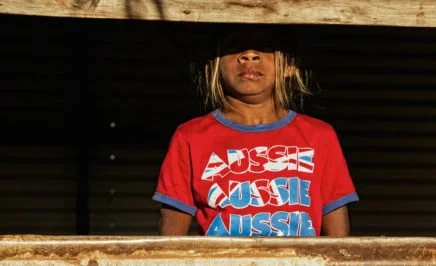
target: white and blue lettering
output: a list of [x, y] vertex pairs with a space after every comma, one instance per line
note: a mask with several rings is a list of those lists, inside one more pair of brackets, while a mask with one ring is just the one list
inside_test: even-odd
[[251, 231], [251, 235], [254, 236], [263, 236], [270, 235], [271, 233], [271, 228], [269, 225], [269, 220], [270, 214], [266, 212], [262, 212], [253, 216], [252, 220]]
[[209, 159], [201, 177], [201, 180], [213, 181], [217, 178], [222, 178], [230, 173], [237, 174], [252, 173], [275, 172], [286, 170], [290, 170], [308, 173], [313, 173], [315, 165], [313, 161], [314, 155], [314, 149], [309, 147], [302, 148], [294, 146], [275, 145], [269, 148], [264, 146], [255, 147], [250, 150], [246, 149], [231, 149], [227, 150], [227, 160], [226, 162], [215, 153], [211, 153]]
[[247, 195], [251, 195], [250, 190], [250, 184], [247, 180], [247, 182], [242, 182], [230, 181], [229, 185], [231, 189], [229, 198], [230, 200], [230, 205], [235, 208], [240, 209], [245, 208], [250, 205], [250, 197], [247, 197]]
[[230, 217], [228, 226], [226, 226], [220, 214], [216, 216], [210, 225], [206, 233], [206, 236], [315, 236], [315, 232], [309, 215], [305, 212], [290, 212], [281, 211], [273, 213], [263, 212], [253, 215], [243, 215], [231, 214]]
[[[307, 174], [313, 173], [315, 165], [314, 158], [315, 152], [313, 148], [281, 145], [277, 145], [270, 147], [260, 146], [249, 149], [245, 148], [239, 149], [227, 149], [225, 154], [212, 152], [200, 179], [213, 182], [207, 194], [207, 202], [210, 207], [217, 210], [218, 214], [214, 217], [205, 233], [209, 236], [315, 236], [315, 232], [310, 215], [306, 212], [302, 212], [298, 206], [311, 207], [311, 196], [310, 190], [311, 182]], [[232, 176], [245, 175], [241, 179], [237, 177], [224, 179], [228, 174]], [[295, 176], [296, 172], [304, 173], [305, 179]], [[276, 173], [276, 177], [272, 178], [270, 174], [262, 176], [264, 172]], [[254, 208], [247, 212], [245, 211], [237, 212], [247, 208]], [[272, 206], [269, 208], [257, 209], [266, 206]], [[265, 209], [272, 211], [265, 213]], [[218, 177], [220, 182], [215, 183]], [[282, 206], [290, 206], [277, 209]]]
[[304, 236], [310, 236], [315, 235], [315, 231], [313, 227], [312, 222], [309, 215], [307, 213], [303, 212], [302, 211], [300, 218], [300, 230], [299, 235]]
[[295, 177], [289, 178], [280, 177], [272, 180], [260, 179], [252, 182], [246, 181], [247, 182], [229, 181], [229, 185], [228, 192], [218, 184], [213, 184], [208, 193], [208, 205], [213, 208], [224, 208], [230, 206], [237, 209], [242, 209], [248, 207], [260, 207], [268, 205], [278, 206], [289, 205], [298, 205], [310, 207], [311, 203], [309, 191], [310, 185], [310, 181]]

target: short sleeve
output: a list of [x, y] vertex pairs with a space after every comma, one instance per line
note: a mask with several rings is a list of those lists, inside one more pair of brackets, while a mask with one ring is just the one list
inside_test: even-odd
[[180, 210], [193, 216], [195, 215], [197, 209], [194, 204], [191, 186], [191, 175], [190, 158], [189, 145], [179, 130], [176, 130], [172, 137], [166, 154], [161, 167], [158, 179], [157, 189], [153, 196], [153, 200], [166, 204]]
[[324, 143], [324, 150], [323, 152], [324, 156], [322, 164], [323, 166], [321, 176], [322, 182], [321, 191], [323, 206], [323, 215], [324, 215], [351, 202], [358, 201], [359, 199], [355, 189], [354, 185], [350, 176], [346, 161], [336, 134], [333, 128], [329, 127], [325, 134], [323, 141]]

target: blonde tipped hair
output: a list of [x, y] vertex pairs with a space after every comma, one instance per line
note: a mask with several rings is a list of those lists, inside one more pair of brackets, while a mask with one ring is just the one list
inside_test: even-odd
[[[279, 49], [274, 52], [275, 68], [275, 80], [273, 94], [275, 105], [277, 109], [289, 109], [296, 110], [302, 108], [304, 96], [311, 94], [308, 87], [310, 73], [300, 69], [297, 58]], [[203, 68], [196, 69], [197, 73], [194, 73], [194, 79], [203, 101], [204, 106], [206, 110], [221, 109], [228, 110], [232, 108], [225, 96], [220, 68], [221, 45], [219, 42], [215, 57], [204, 62]]]

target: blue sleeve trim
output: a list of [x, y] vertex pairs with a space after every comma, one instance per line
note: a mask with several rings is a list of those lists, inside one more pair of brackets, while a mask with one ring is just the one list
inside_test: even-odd
[[154, 200], [168, 205], [176, 208], [193, 216], [195, 216], [197, 209], [197, 208], [187, 204], [183, 202], [178, 200], [171, 197], [169, 197], [158, 192], [155, 192], [154, 196], [151, 198]]
[[351, 202], [358, 201], [359, 199], [358, 195], [354, 192], [350, 194], [349, 194], [338, 199], [328, 204], [323, 207], [323, 215], [325, 215], [336, 209], [345, 205]]

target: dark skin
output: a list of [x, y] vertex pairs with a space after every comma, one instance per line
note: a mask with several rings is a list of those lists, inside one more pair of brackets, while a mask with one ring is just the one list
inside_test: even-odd
[[[221, 111], [226, 118], [237, 123], [247, 125], [265, 124], [272, 123], [281, 119], [289, 112], [283, 108], [278, 108], [275, 104], [273, 94], [275, 78], [274, 47], [271, 36], [264, 32], [257, 31], [253, 32], [238, 32], [228, 35], [223, 41], [223, 55], [221, 56], [220, 69], [225, 88], [226, 99], [233, 108]], [[165, 205], [161, 207], [160, 235], [187, 236], [191, 225], [192, 216]], [[322, 227], [322, 236], [344, 237], [349, 235], [349, 223], [347, 207], [343, 206], [323, 216]], [[291, 75], [292, 70], [290, 66], [283, 75]]]
[[340, 237], [344, 237], [349, 236], [349, 224], [348, 211], [346, 206], [343, 206], [323, 216], [322, 225], [322, 230], [321, 234], [324, 236]]
[[171, 236], [169, 235], [178, 236], [184, 236], [188, 235], [192, 220], [192, 216], [183, 212], [177, 210], [167, 205], [163, 205], [161, 209], [161, 216], [159, 224], [159, 234], [163, 236]]

